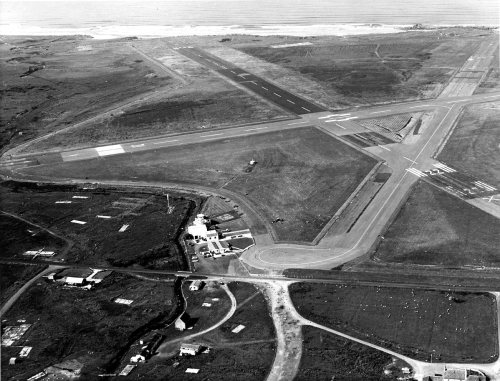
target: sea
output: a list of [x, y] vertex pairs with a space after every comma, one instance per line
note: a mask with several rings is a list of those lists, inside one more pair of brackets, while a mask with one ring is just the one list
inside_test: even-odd
[[499, 27], [500, 2], [496, 0], [218, 0], [113, 1], [71, 0], [46, 1], [0, 0], [0, 35], [69, 35], [82, 34], [100, 38], [114, 38], [128, 36], [147, 37], [202, 35], [221, 35], [232, 34], [308, 36], [313, 35], [339, 35], [377, 33], [393, 33], [418, 23], [428, 27], [445, 26], [478, 26]]

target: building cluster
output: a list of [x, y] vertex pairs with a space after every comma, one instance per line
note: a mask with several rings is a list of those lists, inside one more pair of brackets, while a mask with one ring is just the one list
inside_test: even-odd
[[424, 381], [486, 381], [487, 379], [485, 375], [481, 372], [477, 370], [461, 368], [462, 369], [454, 368], [445, 368], [443, 372], [435, 375], [431, 376], [424, 377]]
[[62, 271], [51, 273], [45, 277], [50, 281], [58, 282], [63, 284], [67, 287], [77, 287], [83, 289], [90, 289], [95, 285], [101, 282], [108, 276], [112, 273], [108, 270], [98, 269], [63, 269]]
[[[207, 226], [211, 221], [203, 214], [198, 214], [192, 225], [188, 226], [187, 232], [193, 239], [196, 244], [200, 244], [199, 251], [205, 257], [219, 258], [235, 252], [240, 252], [247, 247], [241, 248], [236, 247], [232, 244], [232, 240], [239, 238], [248, 238], [250, 241], [250, 245], [254, 243], [249, 229], [232, 232], [227, 232], [220, 233], [216, 230], [207, 228]], [[192, 260], [197, 261], [196, 256], [193, 256]]]

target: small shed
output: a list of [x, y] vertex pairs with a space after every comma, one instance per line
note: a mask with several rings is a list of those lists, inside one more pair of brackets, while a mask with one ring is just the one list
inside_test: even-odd
[[190, 284], [189, 289], [191, 291], [197, 291], [201, 289], [203, 287], [204, 283], [203, 281], [199, 280], [195, 280]]
[[180, 348], [180, 356], [185, 355], [189, 355], [194, 356], [200, 352], [201, 346], [197, 344], [193, 344], [183, 343]]

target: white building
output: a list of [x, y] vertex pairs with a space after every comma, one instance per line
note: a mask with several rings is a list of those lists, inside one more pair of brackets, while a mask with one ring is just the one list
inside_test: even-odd
[[189, 289], [191, 291], [197, 291], [202, 287], [203, 283], [201, 280], [195, 280], [190, 284]]
[[198, 214], [194, 221], [193, 220], [193, 225], [189, 226], [188, 227], [188, 233], [192, 235], [195, 239], [206, 239], [208, 230], [207, 231], [206, 223], [208, 222], [203, 214]]
[[194, 356], [199, 353], [200, 349], [200, 345], [194, 344], [181, 344], [180, 351], [180, 356], [185, 355], [189, 355]]

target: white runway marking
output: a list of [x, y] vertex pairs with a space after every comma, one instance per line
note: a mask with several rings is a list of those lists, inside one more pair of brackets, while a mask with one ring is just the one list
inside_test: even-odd
[[79, 156], [79, 153], [77, 153], [73, 154], [67, 155], [67, 157], [72, 157]]
[[392, 151], [386, 147], [382, 146], [383, 145], [378, 145], [379, 147], [388, 151]]
[[119, 145], [113, 145], [95, 148], [99, 156], [107, 156], [112, 155], [125, 153], [125, 152], [122, 146], [118, 144]]
[[146, 145], [144, 144], [140, 144], [136, 145], [131, 145], [130, 147], [132, 148], [136, 148], [143, 147]]
[[480, 187], [489, 191], [493, 191], [497, 190], [496, 188], [490, 185], [480, 181], [475, 181], [474, 184]]
[[442, 163], [435, 163], [437, 164], [433, 164], [433, 166], [438, 168], [446, 172], [450, 173], [457, 172], [456, 170], [450, 167], [449, 167]]
[[270, 90], [268, 88], [261, 86], [261, 88], [267, 91]]
[[320, 117], [317, 118], [319, 119], [327, 119], [331, 117], [340, 116], [338, 115], [331, 114], [326, 116]]
[[87, 199], [90, 197], [86, 196], [79, 196], [75, 195], [71, 197], [74, 199]]
[[414, 168], [408, 168], [405, 170], [419, 177], [425, 177], [428, 176], [424, 173]]
[[417, 164], [416, 161], [409, 158], [403, 156], [403, 158], [415, 164]]
[[87, 223], [86, 222], [78, 220], [71, 220], [72, 223], [83, 225]]
[[257, 128], [252, 128], [244, 130], [245, 131], [252, 131], [257, 130], [266, 129], [269, 127], [261, 127]]
[[383, 110], [379, 111], [371, 112], [371, 114], [376, 114], [380, 113], [391, 112], [391, 110]]
[[296, 104], [294, 102], [288, 99], [287, 98], [287, 102], [291, 103], [292, 104]]
[[300, 107], [303, 109], [308, 112], [310, 112], [310, 110], [304, 107]]
[[488, 202], [496, 201], [500, 201], [500, 199], [497, 199], [493, 197], [495, 196], [491, 196], [489, 197], [485, 197], [482, 199], [487, 200], [488, 200]]
[[236, 74], [237, 74], [235, 71], [231, 70], [231, 73]]
[[276, 93], [272, 93], [275, 95], [279, 97], [280, 97], [282, 96]]
[[308, 123], [305, 121], [300, 121], [302, 122], [297, 122], [286, 124], [289, 125], [295, 125], [299, 124]]
[[160, 144], [164, 144], [173, 142], [177, 142], [179, 140], [168, 140], [166, 141], [154, 142], [152, 143], [156, 145]]

